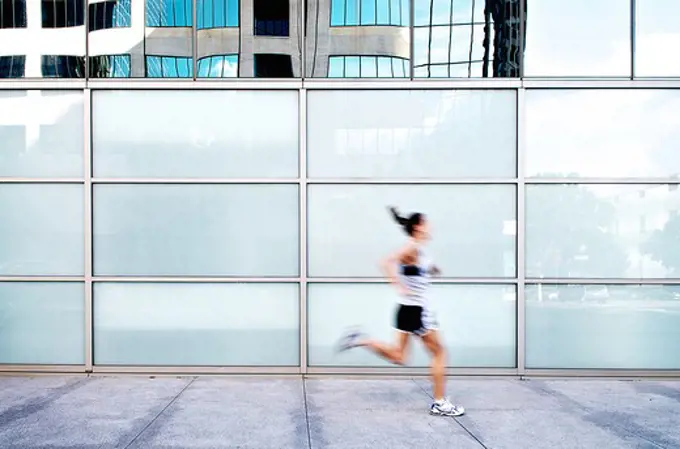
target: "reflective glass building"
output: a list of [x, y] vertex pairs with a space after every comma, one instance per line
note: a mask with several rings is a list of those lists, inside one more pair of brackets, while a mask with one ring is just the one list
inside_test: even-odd
[[434, 227], [430, 251], [444, 272], [431, 289], [453, 374], [530, 375], [680, 375], [680, 97], [680, 2], [669, 0], [0, 0], [0, 371], [195, 373], [426, 373], [427, 355], [416, 346], [409, 367], [392, 368], [366, 352], [334, 355], [334, 341], [345, 327], [358, 324], [380, 339], [391, 339], [396, 295], [380, 274], [377, 262], [405, 239], [386, 211], [388, 205], [428, 214]]

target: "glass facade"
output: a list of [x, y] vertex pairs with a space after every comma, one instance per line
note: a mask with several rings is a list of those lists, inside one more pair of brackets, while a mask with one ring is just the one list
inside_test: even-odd
[[380, 339], [391, 339], [396, 296], [378, 269], [378, 261], [406, 238], [388, 216], [387, 206], [427, 213], [434, 229], [429, 250], [444, 272], [431, 288], [452, 373], [479, 374], [680, 373], [677, 345], [680, 326], [680, 67], [672, 56], [680, 35], [676, 2], [516, 0], [293, 0], [272, 3], [260, 0], [0, 0], [0, 370], [132, 372], [347, 373], [426, 372], [427, 357], [422, 347], [414, 345], [408, 368], [392, 368], [366, 352], [335, 355], [334, 341], [346, 326], [358, 325]]

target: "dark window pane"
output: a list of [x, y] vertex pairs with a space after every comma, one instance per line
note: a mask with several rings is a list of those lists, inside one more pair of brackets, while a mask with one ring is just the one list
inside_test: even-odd
[[193, 77], [193, 66], [192, 59], [187, 57], [157, 56], [146, 56], [146, 77], [153, 78], [189, 78]]
[[288, 0], [254, 0], [254, 7], [255, 29], [255, 35], [272, 36], [289, 36], [289, 4]]
[[25, 0], [0, 0], [0, 29], [5, 28], [26, 28], [26, 5]]
[[130, 77], [130, 55], [102, 55], [90, 57], [90, 62], [89, 69], [91, 78], [126, 78]]
[[89, 5], [89, 31], [94, 31], [98, 30], [122, 27], [131, 27], [131, 0], [107, 0], [109, 1], [94, 3]]
[[14, 55], [12, 56], [0, 56], [0, 78], [20, 78], [24, 77], [25, 56], [21, 55]]
[[146, 26], [153, 27], [192, 27], [192, 0], [146, 0]]
[[272, 78], [292, 78], [293, 76], [291, 57], [289, 55], [277, 54], [256, 54], [254, 58], [255, 70], [255, 77]]
[[84, 25], [84, 0], [42, 0], [42, 28], [59, 28], [80, 26]]
[[203, 29], [233, 27], [239, 27], [239, 0], [197, 0], [197, 29]]
[[42, 55], [42, 71], [43, 77], [50, 78], [83, 78], [85, 70], [85, 62], [84, 57], [78, 56], [48, 55]]

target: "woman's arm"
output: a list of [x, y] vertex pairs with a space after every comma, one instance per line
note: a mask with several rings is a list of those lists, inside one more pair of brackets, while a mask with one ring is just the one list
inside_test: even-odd
[[412, 245], [406, 245], [405, 247], [387, 257], [382, 261], [381, 266], [383, 272], [392, 285], [396, 287], [400, 295], [404, 296], [408, 295], [408, 290], [399, 279], [397, 268], [398, 264], [405, 260], [409, 260], [410, 258], [414, 257], [416, 248]]

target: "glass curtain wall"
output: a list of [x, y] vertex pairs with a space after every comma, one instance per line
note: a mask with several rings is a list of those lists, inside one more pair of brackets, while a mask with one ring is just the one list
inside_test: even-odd
[[[332, 344], [345, 327], [357, 324], [378, 338], [392, 340], [395, 296], [376, 263], [405, 239], [387, 211], [388, 206], [427, 214], [434, 229], [429, 251], [444, 271], [431, 288], [452, 373], [520, 374], [623, 370], [655, 374], [680, 371], [680, 246], [680, 156], [680, 71], [671, 58], [680, 26], [671, 20], [675, 2], [585, 1], [463, 0], [291, 0], [271, 9], [257, 0], [0, 0], [0, 370], [316, 373], [426, 371], [427, 355], [415, 347], [408, 368], [394, 368], [361, 351], [336, 356]], [[234, 85], [231, 78], [268, 78]]]
[[629, 0], [556, 1], [498, 0], [288, 0], [273, 2], [259, 0], [2, 0], [0, 7], [0, 79], [39, 78], [97, 79], [108, 78], [196, 79], [213, 78], [394, 78], [398, 79], [517, 78], [587, 78], [680, 77], [677, 59], [671, 56], [678, 44], [678, 3], [672, 0], [641, 1]]

